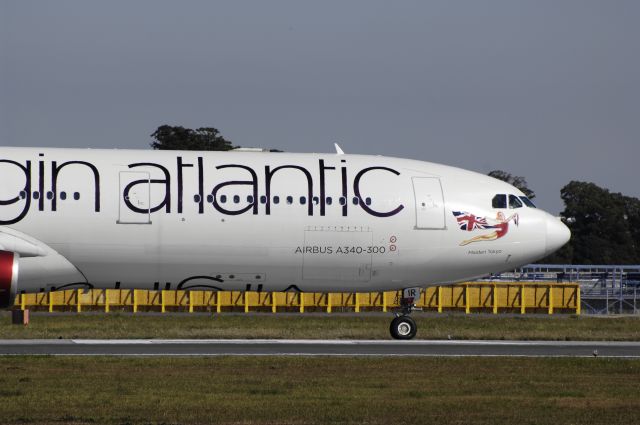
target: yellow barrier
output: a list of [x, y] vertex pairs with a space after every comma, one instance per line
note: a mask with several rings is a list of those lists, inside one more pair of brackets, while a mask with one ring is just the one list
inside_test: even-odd
[[[270, 311], [274, 313], [281, 311], [324, 311], [328, 313], [339, 311], [386, 311], [398, 307], [399, 292], [347, 293], [250, 292], [236, 291], [162, 291], [109, 289], [84, 291], [80, 289], [33, 294], [20, 294], [16, 299], [15, 306], [21, 309], [45, 310], [50, 312], [59, 311], [71, 311], [102, 310], [110, 313], [114, 308], [134, 311], [187, 311], [191, 313], [197, 311], [213, 311], [220, 313], [227, 311]], [[481, 282], [469, 282], [455, 285], [429, 287], [424, 290], [417, 306], [427, 311], [431, 310], [439, 312], [457, 310], [469, 313], [480, 311], [493, 312], [519, 312], [523, 314], [530, 312], [554, 314], [559, 311], [581, 314], [579, 284], [534, 283], [511, 282], [507, 283]]]

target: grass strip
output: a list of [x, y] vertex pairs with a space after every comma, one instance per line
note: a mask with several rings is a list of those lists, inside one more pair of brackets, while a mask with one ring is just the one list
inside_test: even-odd
[[3, 424], [39, 423], [62, 424], [199, 424], [208, 423], [261, 424], [388, 423], [489, 424], [503, 423], [536, 424], [576, 423], [583, 424], [640, 424], [640, 400], [637, 396], [637, 383], [640, 379], [640, 361], [604, 359], [526, 358], [401, 358], [253, 357], [178, 358], [64, 357], [3, 357], [0, 369], [0, 406]]
[[[267, 338], [320, 339], [389, 339], [389, 326], [392, 314], [300, 314], [294, 313], [274, 314], [264, 313], [212, 315], [202, 314], [136, 314], [124, 313], [102, 314], [34, 314], [28, 327], [11, 325], [9, 314], [3, 313], [0, 317], [0, 339], [38, 338]], [[418, 339], [504, 339], [527, 340], [603, 340], [640, 341], [640, 317], [546, 316], [469, 315], [455, 314], [419, 314], [413, 314], [418, 324]]]

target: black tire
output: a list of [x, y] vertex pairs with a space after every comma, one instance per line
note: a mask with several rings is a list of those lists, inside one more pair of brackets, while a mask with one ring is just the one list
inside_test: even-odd
[[391, 335], [394, 339], [403, 340], [408, 340], [412, 339], [416, 336], [417, 332], [417, 326], [415, 322], [411, 317], [407, 316], [400, 316], [393, 319], [391, 323], [390, 330]]

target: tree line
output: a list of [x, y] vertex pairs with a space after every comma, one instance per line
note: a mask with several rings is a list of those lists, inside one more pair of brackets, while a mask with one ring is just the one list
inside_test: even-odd
[[[568, 244], [558, 251], [539, 262], [553, 264], [640, 264], [640, 199], [612, 192], [591, 182], [571, 181], [561, 189], [561, 197], [565, 206], [560, 215], [562, 220], [571, 229], [572, 237]], [[180, 126], [161, 125], [151, 136], [153, 140], [150, 145], [153, 149], [174, 150], [228, 151], [239, 147], [223, 137], [217, 128], [203, 127], [194, 130]], [[529, 188], [525, 178], [500, 170], [492, 170], [489, 175], [509, 183], [518, 188], [531, 199], [535, 198], [535, 192]], [[274, 148], [270, 150], [280, 152]]]

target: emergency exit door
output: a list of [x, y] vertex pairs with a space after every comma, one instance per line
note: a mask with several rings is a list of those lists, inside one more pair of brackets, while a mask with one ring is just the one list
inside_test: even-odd
[[441, 183], [439, 178], [425, 177], [412, 177], [415, 198], [416, 220], [416, 229], [428, 229], [441, 230], [446, 228], [444, 203], [443, 194]]
[[122, 171], [119, 175], [119, 185], [120, 189], [119, 196], [119, 217], [117, 221], [118, 224], [151, 224], [150, 215], [150, 204], [151, 200], [150, 181], [150, 175], [148, 172], [130, 171]]

